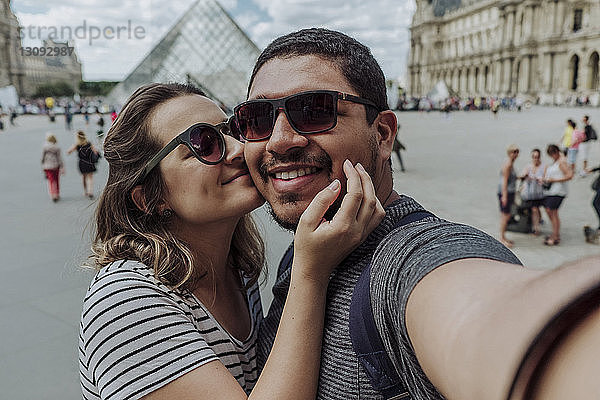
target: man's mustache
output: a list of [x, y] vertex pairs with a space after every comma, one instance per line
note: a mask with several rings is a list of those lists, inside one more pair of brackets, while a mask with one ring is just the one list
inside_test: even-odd
[[267, 160], [264, 160], [259, 163], [258, 170], [260, 176], [265, 183], [268, 179], [268, 170], [281, 164], [290, 164], [294, 163], [311, 165], [325, 170], [330, 174], [332, 171], [332, 161], [330, 156], [324, 151], [317, 155], [309, 154], [304, 149], [299, 149], [290, 151], [284, 154], [270, 153], [271, 157]]

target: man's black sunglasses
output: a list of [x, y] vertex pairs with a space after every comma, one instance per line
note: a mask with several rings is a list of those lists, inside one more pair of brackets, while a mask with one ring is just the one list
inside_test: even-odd
[[224, 135], [229, 135], [239, 140], [240, 138], [235, 123], [231, 117], [229, 120], [216, 125], [212, 125], [207, 123], [198, 123], [191, 126], [174, 138], [157, 153], [146, 165], [143, 173], [136, 183], [140, 184], [148, 175], [160, 162], [164, 158], [180, 144], [186, 145], [195, 157], [203, 163], [210, 165], [215, 165], [222, 161], [225, 155], [226, 149]]
[[361, 104], [379, 109], [374, 102], [360, 97], [336, 91], [326, 90], [317, 90], [298, 93], [283, 98], [273, 99], [257, 99], [244, 102], [234, 108], [234, 114], [240, 134], [246, 141], [257, 141], [264, 140], [270, 137], [278, 115], [278, 110], [283, 110], [292, 128], [300, 134], [322, 133], [335, 127], [337, 122], [337, 100], [343, 100]]

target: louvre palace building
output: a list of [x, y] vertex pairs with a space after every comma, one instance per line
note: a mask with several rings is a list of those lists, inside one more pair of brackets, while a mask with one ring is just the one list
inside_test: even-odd
[[411, 38], [407, 80], [409, 96], [425, 96], [438, 81], [444, 81], [451, 91], [462, 97], [479, 96], [522, 96], [544, 104], [563, 104], [577, 98], [587, 98], [593, 106], [600, 104], [599, 56], [600, 50], [600, 0], [416, 0], [417, 8], [410, 28]]
[[0, 88], [5, 86], [12, 85], [20, 89], [23, 85], [23, 77], [25, 73], [23, 69], [22, 60], [18, 55], [18, 50], [21, 45], [18, 29], [19, 24], [11, 9], [9, 0], [0, 0]]

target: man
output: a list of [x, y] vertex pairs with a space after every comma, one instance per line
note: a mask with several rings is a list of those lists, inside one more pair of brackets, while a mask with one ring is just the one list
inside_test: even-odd
[[583, 168], [580, 175], [584, 176], [587, 175], [588, 162], [589, 152], [590, 145], [592, 140], [597, 140], [597, 136], [595, 131], [589, 122], [589, 115], [584, 115], [583, 119], [585, 138], [579, 146], [579, 152], [583, 160]]
[[[390, 160], [397, 124], [395, 115], [387, 107], [384, 75], [368, 48], [343, 34], [323, 29], [307, 29], [280, 37], [270, 44], [258, 58], [249, 84], [248, 101], [236, 107], [235, 114], [242, 133], [248, 141], [245, 146], [246, 161], [255, 184], [270, 205], [275, 220], [283, 227], [293, 230], [303, 212], [317, 192], [336, 179], [345, 182], [342, 168], [345, 162], [361, 163], [370, 174], [378, 197], [386, 209], [387, 216], [365, 241], [337, 268], [330, 281], [324, 333], [318, 399], [381, 399], [371, 385], [353, 350], [349, 334], [348, 317], [351, 297], [360, 273], [372, 261], [370, 284], [371, 304], [378, 330], [394, 366], [413, 399], [468, 398], [476, 398], [484, 390], [501, 395], [507, 392], [517, 364], [533, 334], [548, 318], [555, 306], [570, 296], [565, 287], [543, 299], [550, 311], [543, 313], [514, 313], [524, 308], [520, 301], [528, 301], [529, 286], [541, 273], [524, 272], [517, 258], [499, 242], [472, 227], [456, 224], [431, 216], [394, 230], [394, 226], [405, 216], [422, 208], [417, 202], [394, 191]], [[261, 330], [259, 363], [264, 361], [273, 341], [289, 284], [290, 270], [282, 263], [273, 292], [275, 297]], [[331, 217], [340, 204], [338, 199], [324, 217]], [[500, 352], [498, 346], [515, 343], [514, 337], [520, 340], [518, 344]], [[509, 322], [498, 327], [498, 321]]]

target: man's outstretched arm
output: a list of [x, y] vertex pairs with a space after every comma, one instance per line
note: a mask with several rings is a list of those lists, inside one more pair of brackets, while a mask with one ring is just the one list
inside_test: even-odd
[[[600, 255], [575, 262], [550, 271], [543, 271], [482, 259], [466, 259], [448, 263], [427, 274], [415, 287], [409, 298], [406, 314], [408, 333], [420, 364], [431, 381], [446, 398], [466, 400], [505, 399], [520, 362], [533, 339], [558, 310], [572, 299], [600, 280]], [[575, 331], [557, 353], [565, 351], [565, 356], [556, 357], [542, 379], [545, 387], [558, 383], [555, 371], [562, 369], [567, 356], [589, 371], [600, 371], [600, 348], [597, 344], [587, 347], [586, 343], [599, 338], [600, 317], [597, 313], [585, 321], [586, 330]], [[598, 385], [597, 379], [591, 379], [587, 385]], [[583, 391], [594, 390], [592, 386], [578, 388]], [[582, 347], [590, 350], [580, 353]]]

